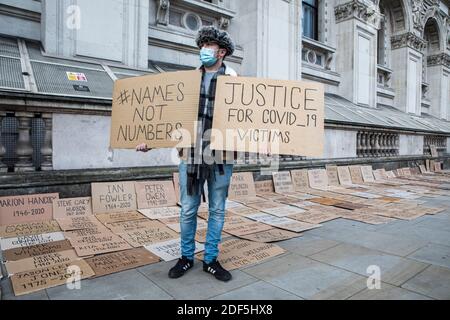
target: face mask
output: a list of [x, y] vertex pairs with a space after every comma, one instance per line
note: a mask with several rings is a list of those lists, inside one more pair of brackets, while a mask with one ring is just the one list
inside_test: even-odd
[[214, 55], [216, 54], [216, 50], [207, 48], [202, 48], [200, 52], [200, 60], [202, 64], [206, 67], [210, 67], [216, 64], [218, 60], [218, 58]]

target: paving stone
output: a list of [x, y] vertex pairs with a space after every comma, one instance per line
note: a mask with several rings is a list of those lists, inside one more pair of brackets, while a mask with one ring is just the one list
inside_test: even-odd
[[432, 265], [422, 272], [401, 286], [403, 288], [428, 296], [437, 299], [447, 300], [450, 299], [450, 269], [438, 266], [434, 266]]
[[293, 294], [281, 289], [274, 286], [266, 282], [262, 281], [257, 282], [241, 288], [236, 289], [212, 298], [212, 300], [302, 300], [301, 298]]
[[408, 258], [428, 263], [435, 265], [444, 266], [442, 267], [450, 268], [450, 246], [447, 246], [431, 243], [426, 246], [420, 249], [408, 256]]
[[423, 295], [401, 288], [384, 283], [382, 283], [380, 289], [367, 289], [351, 297], [349, 300], [432, 300], [432, 298]]
[[382, 252], [368, 249], [363, 247], [350, 244], [343, 244], [310, 256], [310, 258], [325, 263], [353, 272], [357, 273], [368, 278], [372, 273], [368, 268], [372, 266], [379, 267], [380, 271], [381, 281], [398, 286], [402, 284], [426, 268], [428, 264], [391, 255], [386, 254]]

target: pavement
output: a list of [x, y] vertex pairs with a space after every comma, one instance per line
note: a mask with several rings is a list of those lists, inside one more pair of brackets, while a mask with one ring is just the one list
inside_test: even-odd
[[[96, 300], [160, 300], [175, 299], [198, 300], [210, 299], [217, 300], [289, 300], [320, 299], [381, 300], [404, 299], [409, 300], [450, 299], [450, 208], [444, 212], [433, 216], [427, 215], [411, 221], [399, 220], [388, 224], [375, 226], [345, 219], [340, 219], [323, 223], [323, 227], [305, 232], [301, 238], [276, 243], [288, 251], [284, 254], [259, 264], [232, 271], [233, 280], [227, 283], [221, 283], [202, 270], [201, 261], [196, 261], [195, 267], [182, 278], [175, 280], [168, 278], [167, 272], [176, 262], [163, 262], [94, 279], [82, 280], [80, 290], [68, 290], [65, 285], [19, 297], [14, 296], [9, 279], [1, 279], [2, 299], [9, 300], [76, 300], [81, 299]], [[426, 205], [435, 206], [450, 205], [450, 196], [441, 196], [436, 198], [421, 198], [427, 201]], [[381, 282], [379, 288], [369, 289], [369, 285], [375, 284], [371, 279], [379, 273]]]

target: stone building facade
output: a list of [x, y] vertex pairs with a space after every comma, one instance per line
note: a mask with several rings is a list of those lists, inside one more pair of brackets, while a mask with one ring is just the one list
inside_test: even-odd
[[326, 113], [325, 153], [322, 159], [282, 157], [286, 166], [314, 166], [329, 162], [351, 163], [366, 162], [380, 165], [387, 162], [422, 161], [430, 155], [430, 145], [436, 146], [440, 156], [446, 161], [450, 148], [450, 0], [160, 0], [0, 0], [0, 172], [40, 171], [56, 173], [62, 170], [98, 170], [172, 166], [176, 164], [172, 150], [156, 150], [144, 156], [131, 150], [110, 150], [109, 145], [111, 98], [114, 80], [131, 76], [195, 68], [199, 66], [198, 51], [194, 42], [196, 32], [203, 25], [214, 25], [229, 32], [235, 40], [238, 49], [227, 61], [240, 75], [279, 79], [318, 81], [326, 85]]

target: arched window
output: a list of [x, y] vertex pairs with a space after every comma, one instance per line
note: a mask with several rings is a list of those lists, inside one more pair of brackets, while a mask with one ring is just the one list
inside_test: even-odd
[[428, 56], [439, 53], [440, 49], [440, 45], [439, 30], [437, 23], [435, 19], [431, 18], [426, 23], [424, 29], [424, 38], [427, 42], [427, 46], [426, 55], [424, 56], [423, 69], [423, 82], [427, 83], [428, 81], [427, 62]]
[[302, 18], [303, 36], [315, 40], [319, 40], [318, 19], [319, 21], [318, 11], [319, 13], [318, 4], [319, 0], [302, 0]]

